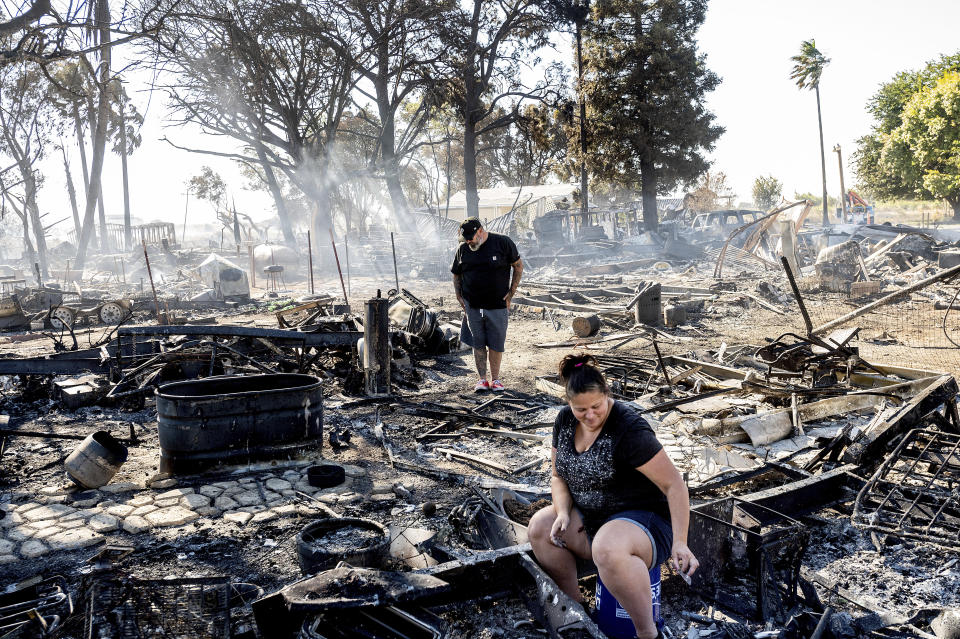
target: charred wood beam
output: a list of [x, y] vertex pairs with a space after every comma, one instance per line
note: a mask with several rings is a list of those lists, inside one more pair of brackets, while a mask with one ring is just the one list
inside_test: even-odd
[[436, 453], [449, 456], [449, 457], [479, 464], [507, 474], [512, 474], [513, 470], [502, 464], [477, 456], [446, 448], [435, 448]]
[[857, 490], [861, 482], [852, 473], [857, 467], [853, 464], [847, 464], [818, 475], [797, 480], [785, 485], [763, 490], [742, 496], [743, 500], [760, 505], [780, 513], [789, 513], [793, 516], [813, 512], [829, 505], [855, 497], [851, 484], [857, 484]]
[[432, 409], [414, 405], [401, 406], [400, 410], [405, 414], [421, 417], [449, 421], [469, 421], [482, 422], [494, 425], [498, 425], [512, 427], [513, 425], [509, 422], [488, 416], [466, 412], [461, 412], [461, 410], [450, 408]]
[[346, 331], [310, 333], [287, 330], [258, 328], [223, 325], [212, 325], [210, 326], [141, 326], [121, 328], [118, 332], [119, 337], [146, 336], [192, 336], [196, 337], [211, 336], [261, 338], [285, 342], [291, 342], [298, 346], [354, 346], [363, 335], [361, 331]]
[[60, 358], [52, 357], [5, 359], [0, 359], [0, 375], [73, 375], [87, 373], [107, 373], [110, 367], [108, 362], [103, 362], [99, 356], [94, 358], [88, 357], [77, 358], [71, 357]]
[[936, 410], [956, 397], [958, 390], [956, 381], [952, 376], [944, 375], [916, 395], [908, 402], [897, 409], [895, 413], [866, 432], [863, 437], [849, 446], [843, 456], [845, 462], [863, 465], [874, 462], [883, 457], [886, 447], [893, 439], [915, 427]]
[[652, 412], [662, 412], [674, 408], [678, 406], [723, 394], [741, 392], [741, 388], [728, 388], [724, 389], [718, 389], [712, 390], [687, 397], [666, 402], [640, 410], [640, 414]]

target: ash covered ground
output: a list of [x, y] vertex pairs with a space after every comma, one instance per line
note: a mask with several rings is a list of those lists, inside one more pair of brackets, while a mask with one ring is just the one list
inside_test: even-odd
[[[355, 380], [342, 374], [344, 362], [334, 362], [324, 374], [324, 444], [294, 456], [173, 476], [160, 473], [156, 405], [148, 395], [144, 405], [91, 406], [70, 410], [59, 402], [51, 379], [4, 377], [1, 411], [21, 430], [87, 435], [101, 429], [136, 442], [115, 477], [101, 489], [79, 490], [65, 478], [63, 462], [79, 441], [8, 436], [0, 460], [0, 590], [34, 578], [63, 575], [74, 598], [74, 612], [55, 633], [62, 637], [80, 637], [90, 616], [91, 586], [101, 575], [88, 560], [109, 546], [131, 546], [133, 551], [115, 563], [115, 571], [141, 579], [184, 578], [221, 575], [271, 593], [301, 578], [295, 537], [308, 523], [331, 515], [368, 518], [397, 529], [416, 528], [434, 532], [432, 544], [467, 554], [483, 547], [463, 506], [475, 502], [479, 486], [513, 486], [541, 492], [548, 486], [550, 425], [562, 401], [536, 384], [536, 377], [551, 374], [564, 353], [585, 348], [603, 355], [650, 360], [655, 356], [648, 340], [578, 343], [568, 328], [572, 314], [540, 312], [530, 305], [519, 305], [512, 312], [502, 377], [515, 404], [486, 407], [481, 415], [515, 425], [517, 431], [541, 437], [521, 439], [451, 429], [446, 437], [417, 439], [443, 422], [388, 403], [365, 402]], [[849, 620], [864, 616], [870, 608], [914, 619], [918, 610], [956, 606], [960, 597], [960, 570], [954, 554], [932, 544], [876, 535], [850, 524], [851, 498], [799, 518], [811, 538], [801, 563], [806, 575], [816, 574], [820, 598], [846, 614], [831, 625], [835, 636], [853, 636], [863, 631]], [[721, 348], [763, 344], [765, 340], [796, 329], [799, 319], [786, 302], [779, 314], [754, 300], [760, 279], [742, 276], [713, 299], [695, 305], [685, 325], [665, 330], [659, 341], [664, 354], [705, 358]], [[729, 451], [753, 467], [773, 458], [800, 466], [819, 450], [812, 439], [786, 447], [725, 444], [698, 433], [694, 425], [709, 414], [670, 409], [649, 414], [668, 453], [693, 486], [714, 478], [732, 463], [709, 462], [711, 451]], [[432, 356], [417, 354], [395, 366], [394, 389], [406, 402], [427, 407], [439, 405], [476, 408], [490, 397], [471, 392], [475, 376], [471, 352]], [[545, 632], [519, 594], [506, 585], [502, 591], [435, 608], [450, 637], [541, 637]], [[787, 628], [786, 619], [768, 623], [724, 611], [664, 570], [663, 614], [673, 636], [707, 636], [734, 620], [755, 632]], [[449, 321], [458, 324], [459, 314], [448, 282], [420, 280], [406, 286]], [[216, 318], [216, 323], [276, 327], [276, 318], [261, 306], [251, 305]], [[308, 484], [307, 468], [325, 461], [345, 467], [346, 481], [335, 487], [319, 489]], [[650, 380], [640, 406], [657, 405], [688, 394], [692, 389]], [[28, 356], [51, 352], [49, 338], [3, 343], [6, 356]], [[254, 619], [248, 606], [238, 605], [231, 611], [234, 634], [254, 632]], [[672, 274], [679, 284], [708, 288], [712, 281], [694, 268]], [[353, 308], [359, 309], [378, 284], [372, 281], [354, 283]], [[506, 472], [437, 450], [444, 447], [520, 472]], [[715, 617], [715, 625], [683, 618], [683, 612]], [[533, 296], [547, 287], [524, 283], [520, 291]], [[349, 442], [334, 450], [329, 441], [331, 431]], [[768, 401], [745, 391], [740, 401], [756, 404]], [[935, 369], [940, 362], [910, 361], [911, 367]], [[391, 467], [384, 440], [399, 463]], [[394, 558], [385, 565], [409, 570]], [[617, 327], [604, 328], [600, 335], [618, 333]], [[611, 283], [633, 285], [630, 276]], [[534, 346], [549, 342], [564, 344], [549, 348]], [[867, 423], [870, 415], [849, 416]], [[582, 586], [591, 595], [592, 580]]]

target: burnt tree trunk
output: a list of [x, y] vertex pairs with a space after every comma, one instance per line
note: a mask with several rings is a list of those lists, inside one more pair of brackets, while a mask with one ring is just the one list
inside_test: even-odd
[[[385, 69], [381, 69], [380, 77], [375, 83], [378, 109], [381, 122], [380, 147], [385, 180], [390, 197], [397, 227], [406, 230], [416, 230], [411, 216], [407, 199], [403, 191], [400, 179], [399, 159], [396, 154], [396, 137], [395, 112], [391, 104], [390, 88], [386, 80], [387, 74]], [[389, 55], [387, 51], [380, 51], [381, 65], [386, 65]]]
[[65, 173], [66, 185], [72, 210], [75, 229], [75, 237], [78, 242], [81, 234], [81, 226], [75, 188], [72, 180], [72, 176], [66, 153], [65, 148], [61, 147], [63, 157]]
[[[109, 237], [106, 224], [105, 211], [102, 188], [102, 182], [97, 200], [99, 227], [100, 225], [100, 250], [104, 252], [108, 251], [110, 247]], [[94, 107], [92, 96], [88, 96], [88, 110], [90, 122], [89, 121], [90, 130], [96, 134], [99, 134], [98, 121], [102, 119], [107, 123], [108, 114], [108, 110], [101, 114], [99, 108], [99, 101], [96, 110]], [[106, 87], [104, 85], [99, 88], [99, 92], [108, 94]], [[102, 163], [100, 171], [96, 179], [101, 182], [102, 170]], [[91, 166], [91, 180], [93, 177], [94, 170]], [[104, 136], [106, 136], [106, 126], [104, 129]], [[94, 151], [94, 157], [96, 157], [96, 151]], [[109, 110], [109, 101], [107, 105]]]
[[21, 161], [19, 165], [24, 183], [24, 212], [29, 218], [32, 226], [38, 258], [43, 278], [48, 277], [47, 249], [44, 230], [40, 216], [36, 198], [37, 193], [36, 180], [33, 170], [29, 163]]
[[128, 173], [127, 141], [125, 119], [125, 102], [123, 99], [123, 90], [118, 79], [118, 90], [121, 102], [120, 103], [121, 165], [122, 171], [124, 214], [124, 244], [123, 249], [128, 252], [132, 247], [132, 236]]
[[[83, 125], [79, 113], [79, 109], [75, 104], [73, 114], [77, 139], [81, 162], [83, 186], [85, 198], [89, 198], [89, 172], [85, 144], [85, 137], [83, 131]], [[77, 242], [78, 248], [81, 238], [83, 226], [81, 222], [81, 232], [77, 234]], [[93, 237], [95, 244], [97, 241], [96, 236]]]
[[267, 184], [275, 203], [285, 243], [292, 248], [296, 246], [296, 241], [282, 192], [271, 165], [269, 163], [262, 146], [258, 144], [256, 150]]
[[464, 128], [464, 156], [463, 160], [464, 168], [464, 182], [466, 198], [466, 218], [479, 218], [479, 201], [477, 179], [476, 156], [476, 138], [475, 125], [468, 120]]
[[24, 246], [24, 250], [28, 263], [34, 263], [36, 260], [36, 253], [30, 237], [30, 225], [26, 214], [16, 204], [12, 197], [5, 193], [3, 194], [7, 202], [22, 221], [22, 231]]
[[466, 200], [466, 217], [479, 218], [479, 202], [477, 178], [477, 132], [478, 118], [477, 113], [480, 109], [481, 89], [478, 77], [477, 42], [482, 6], [482, 2], [475, 0], [471, 26], [470, 43], [466, 53], [463, 72], [464, 88], [464, 119], [463, 152], [464, 180]]

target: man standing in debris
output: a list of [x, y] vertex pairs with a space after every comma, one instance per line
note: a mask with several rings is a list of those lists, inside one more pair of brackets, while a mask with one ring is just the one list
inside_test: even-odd
[[[459, 226], [459, 244], [451, 269], [457, 299], [464, 310], [460, 340], [473, 348], [479, 379], [474, 391], [504, 391], [504, 386], [500, 379], [500, 367], [504, 350], [510, 303], [520, 283], [523, 266], [517, 247], [508, 236], [487, 232], [477, 218], [469, 218]], [[490, 382], [487, 378], [487, 363], [489, 359]]]

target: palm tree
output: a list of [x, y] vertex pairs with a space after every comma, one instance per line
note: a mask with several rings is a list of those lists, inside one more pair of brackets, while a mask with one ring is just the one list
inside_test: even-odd
[[816, 48], [814, 39], [801, 42], [800, 53], [790, 59], [795, 63], [790, 78], [796, 81], [798, 88], [803, 89], [813, 89], [816, 94], [820, 141], [822, 178], [822, 202], [823, 226], [829, 225], [825, 166], [825, 157], [819, 88], [820, 77], [824, 68], [831, 61]]

